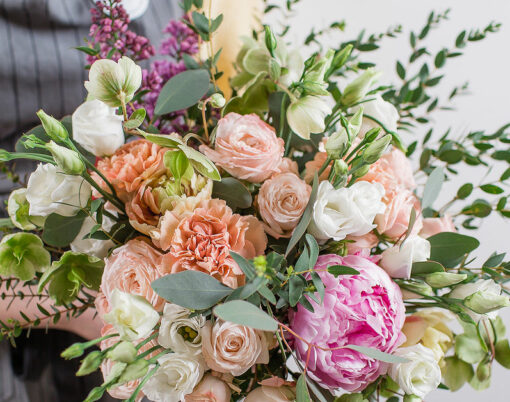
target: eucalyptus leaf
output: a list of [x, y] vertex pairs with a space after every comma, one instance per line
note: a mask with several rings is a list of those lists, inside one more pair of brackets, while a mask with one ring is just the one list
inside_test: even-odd
[[431, 173], [425, 185], [424, 191], [422, 199], [422, 209], [430, 208], [436, 199], [440, 192], [444, 181], [444, 173], [442, 167], [436, 167]]
[[56, 247], [66, 247], [75, 239], [81, 229], [83, 222], [88, 215], [83, 211], [79, 211], [76, 215], [68, 217], [53, 213], [48, 216], [45, 222], [42, 237], [43, 241], [47, 244]]
[[220, 319], [256, 329], [274, 332], [278, 329], [278, 322], [262, 310], [256, 306], [246, 301], [240, 300], [236, 300], [217, 305], [213, 310], [213, 313]]
[[219, 198], [225, 200], [229, 206], [233, 209], [241, 208], [242, 209], [251, 207], [253, 200], [250, 191], [238, 180], [232, 177], [226, 177], [218, 181], [214, 182], [212, 196], [214, 198]]
[[431, 245], [431, 253], [430, 260], [432, 260], [440, 263], [447, 268], [452, 268], [459, 264], [465, 254], [469, 253], [478, 247], [480, 243], [478, 240], [472, 237], [453, 232], [442, 232], [430, 237], [427, 239]]
[[338, 265], [332, 265], [334, 266], [329, 266], [327, 269], [328, 272], [336, 277], [339, 275], [358, 275], [360, 272], [353, 268], [348, 266]]
[[399, 356], [398, 356], [383, 352], [377, 349], [356, 345], [346, 345], [345, 348], [354, 350], [359, 352], [367, 356], [375, 359], [381, 361], [389, 363], [405, 363], [409, 360]]
[[411, 276], [415, 276], [426, 275], [431, 273], [440, 272], [444, 272], [445, 268], [439, 263], [432, 261], [425, 261], [421, 262], [413, 262], [412, 267]]
[[296, 386], [296, 402], [311, 402], [311, 400], [306, 381], [306, 377], [305, 374], [301, 374], [299, 378], [298, 379]]

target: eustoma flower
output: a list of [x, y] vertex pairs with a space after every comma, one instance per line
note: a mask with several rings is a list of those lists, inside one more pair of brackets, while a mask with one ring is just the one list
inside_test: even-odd
[[[397, 286], [381, 268], [362, 256], [348, 256], [343, 258], [336, 255], [330, 254], [320, 256], [315, 267], [316, 272], [321, 276], [326, 288], [323, 304], [320, 305], [309, 299], [315, 310], [314, 314], [299, 304], [297, 311], [291, 314], [290, 319], [291, 329], [304, 340], [295, 338], [295, 347], [302, 364], [306, 364], [309, 347], [303, 340], [318, 347], [312, 348], [308, 362], [308, 374], [322, 386], [332, 390], [340, 388], [350, 392], [356, 392], [362, 390], [387, 370], [387, 364], [348, 348], [348, 344], [373, 348], [389, 353], [393, 352], [405, 339], [401, 332], [405, 317], [405, 311], [400, 290]], [[339, 265], [350, 266], [359, 271], [359, 275], [344, 275], [336, 277], [326, 272], [328, 266]]]

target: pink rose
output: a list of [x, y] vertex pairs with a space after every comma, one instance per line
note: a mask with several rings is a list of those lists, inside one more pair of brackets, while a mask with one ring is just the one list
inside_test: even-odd
[[355, 254], [363, 251], [364, 250], [370, 250], [377, 245], [379, 241], [377, 236], [372, 232], [366, 234], [361, 236], [355, 236], [349, 235], [345, 238], [353, 242], [347, 242], [347, 249], [349, 254]]
[[185, 402], [229, 402], [231, 397], [231, 392], [229, 386], [222, 380], [211, 374], [207, 374], [198, 385], [197, 385], [192, 393], [185, 396]]
[[387, 205], [384, 213], [377, 215], [374, 221], [376, 223], [378, 232], [387, 236], [394, 240], [405, 234], [408, 229], [411, 211], [414, 207], [417, 215], [412, 232], [414, 234], [418, 234], [422, 227], [421, 207], [419, 201], [414, 194], [409, 190], [401, 187], [393, 190], [387, 191], [382, 201]]
[[403, 152], [395, 148], [390, 152], [384, 154], [380, 159], [370, 166], [369, 172], [360, 179], [362, 180], [381, 183], [385, 187], [386, 191], [391, 191], [398, 187], [402, 187], [411, 190], [416, 189], [416, 184], [413, 175], [412, 167], [410, 161]]
[[268, 344], [266, 334], [262, 331], [229, 322], [224, 322], [221, 320], [217, 320], [214, 325], [208, 320], [201, 331], [202, 339], [202, 353], [208, 367], [216, 371], [223, 373], [230, 373], [234, 376], [241, 375], [255, 364], [267, 364], [269, 360]]
[[106, 259], [101, 286], [102, 295], [98, 296], [99, 302], [95, 303], [101, 307], [97, 311], [108, 312], [113, 290], [118, 289], [124, 292], [145, 297], [158, 311], [162, 311], [165, 301], [154, 292], [151, 286], [152, 282], [163, 275], [158, 269], [162, 256], [159, 252], [143, 241], [139, 240], [130, 240], [124, 245], [114, 250], [109, 258]]
[[244, 284], [245, 280], [243, 272], [230, 255], [230, 251], [237, 252], [246, 258], [251, 259], [264, 253], [267, 243], [267, 238], [264, 232], [263, 225], [252, 215], [243, 216], [233, 213], [224, 200], [213, 199], [200, 203], [190, 215], [182, 219], [174, 229], [170, 221], [172, 233], [169, 252], [163, 257], [162, 269], [166, 273], [174, 273], [186, 270], [194, 270], [208, 273], [226, 285], [235, 288]]
[[260, 188], [257, 198], [258, 209], [264, 222], [264, 228], [268, 234], [277, 239], [281, 237], [290, 237], [294, 229], [299, 222], [309, 200], [311, 191], [311, 187], [293, 173], [284, 173], [273, 176], [271, 179], [265, 181]]
[[255, 389], [248, 394], [244, 402], [281, 402], [294, 401], [296, 397], [295, 390], [289, 387], [285, 386], [277, 387], [267, 386], [263, 385]]
[[299, 176], [299, 173], [298, 166], [297, 162], [287, 157], [284, 157], [279, 165], [275, 174], [286, 173], [294, 173], [294, 174]]
[[[138, 386], [140, 381], [139, 379], [122, 384], [117, 387], [109, 389], [108, 392], [113, 398], [124, 400], [130, 398], [132, 394]], [[117, 363], [109, 359], [104, 359], [100, 367], [104, 379], [107, 378], [112, 368]], [[114, 345], [119, 341], [119, 337], [113, 337], [102, 340], [99, 346], [102, 351]], [[109, 324], [104, 326], [101, 332], [101, 336], [104, 336], [116, 333], [115, 328]], [[139, 353], [142, 353], [157, 345], [156, 341], [151, 341], [140, 348]], [[140, 401], [144, 396], [143, 392], [140, 392], [135, 401]], [[158, 352], [154, 352], [147, 357], [152, 357]]]
[[[324, 348], [333, 348], [342, 347], [350, 344], [374, 348], [387, 353], [393, 352], [405, 339], [401, 332], [405, 318], [405, 310], [400, 289], [382, 269], [364, 257], [351, 255], [343, 258], [334, 254], [320, 255], [315, 268], [326, 286], [324, 304], [320, 305], [309, 299], [314, 308], [314, 314], [299, 304], [297, 311], [290, 313], [290, 327], [306, 341]], [[388, 365], [380, 361], [348, 348], [325, 351], [314, 347], [311, 352], [308, 367], [308, 374], [322, 386], [329, 389], [341, 388], [349, 392], [358, 392], [386, 372]], [[341, 275], [336, 278], [326, 271], [327, 267], [338, 264], [352, 267], [359, 271], [359, 275]], [[299, 358], [304, 366], [307, 357], [308, 345], [296, 338], [295, 347]]]
[[[112, 156], [102, 159], [97, 162], [97, 168], [115, 188], [119, 196], [125, 200], [126, 193], [136, 192], [144, 180], [162, 175], [167, 171], [162, 158], [168, 149], [162, 147], [144, 139], [140, 139], [128, 143], [119, 148]], [[104, 188], [109, 189], [103, 181], [97, 174], [93, 174], [94, 179]]]
[[427, 238], [439, 233], [444, 232], [456, 232], [456, 228], [450, 215], [446, 215], [439, 218], [423, 218], [423, 226], [421, 231], [420, 236]]
[[200, 146], [200, 150], [215, 163], [236, 178], [256, 183], [262, 182], [276, 172], [281, 163], [284, 150], [284, 140], [276, 137], [275, 130], [256, 115], [252, 114], [242, 116], [236, 113], [229, 113], [218, 122], [216, 130], [215, 150], [204, 145]]

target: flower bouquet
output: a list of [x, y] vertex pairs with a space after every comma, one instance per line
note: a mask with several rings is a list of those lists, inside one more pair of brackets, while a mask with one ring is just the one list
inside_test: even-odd
[[[447, 18], [447, 13], [431, 13], [422, 30], [410, 33], [411, 50], [408, 62], [395, 62], [400, 83], [377, 85], [380, 73], [363, 57], [403, 31], [401, 27], [339, 43], [336, 48], [315, 51], [324, 31], [310, 33], [301, 52], [268, 25], [243, 38], [234, 63], [235, 75], [225, 76], [219, 67], [221, 47], [214, 40], [224, 18], [202, 8], [202, 0], [183, 1], [184, 18], [169, 23], [159, 58], [145, 71], [135, 63], [157, 53], [148, 40], [128, 30], [129, 19], [118, 0], [97, 3], [92, 12], [91, 37], [81, 49], [89, 56], [88, 98], [71, 116], [58, 120], [39, 110], [40, 125], [22, 136], [15, 152], [0, 151], [3, 163], [21, 158], [39, 162], [26, 184], [10, 194], [0, 249], [1, 297], [25, 297], [37, 304], [40, 314], [1, 323], [1, 336], [14, 342], [23, 330], [75, 317], [92, 308], [105, 323], [100, 338], [68, 347], [62, 354], [65, 359], [82, 358], [79, 377], [101, 369], [105, 382], [92, 390], [85, 401], [97, 401], [106, 392], [122, 400], [181, 401], [373, 401], [419, 401], [437, 387], [455, 392], [468, 382], [476, 390], [488, 388], [493, 364], [510, 368], [510, 348], [498, 310], [509, 305], [510, 263], [498, 252], [482, 263], [470, 255], [480, 244], [476, 238], [456, 232], [475, 229], [490, 214], [510, 217], [503, 183], [510, 177], [507, 125], [495, 132], [472, 131], [458, 140], [448, 132], [436, 139], [429, 120], [436, 110], [447, 107], [466, 87], [454, 88], [449, 100], [440, 99], [434, 92], [443, 77], [438, 71], [467, 45], [499, 29], [497, 24], [460, 33], [453, 46], [432, 54], [424, 45], [428, 32]], [[439, 192], [465, 164], [499, 171], [499, 179], [474, 185], [468, 180], [444, 206], [437, 206]], [[265, 13], [287, 12], [271, 4]], [[51, 298], [51, 309], [41, 305], [41, 298]], [[340, 21], [327, 29], [342, 31]]]

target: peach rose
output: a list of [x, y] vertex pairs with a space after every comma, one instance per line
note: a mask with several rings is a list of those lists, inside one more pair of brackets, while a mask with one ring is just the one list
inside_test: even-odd
[[256, 183], [262, 182], [276, 172], [281, 163], [284, 150], [284, 140], [276, 137], [275, 130], [256, 115], [252, 114], [242, 116], [236, 113], [229, 113], [219, 121], [216, 129], [215, 150], [204, 145], [200, 146], [200, 150], [215, 163], [236, 178]]
[[417, 187], [413, 175], [411, 163], [403, 152], [395, 148], [390, 152], [383, 155], [378, 161], [371, 165], [367, 174], [363, 176], [360, 180], [382, 183], [386, 191], [391, 191], [398, 187], [402, 187], [411, 190]]
[[264, 222], [264, 228], [268, 234], [277, 239], [281, 237], [287, 238], [291, 236], [294, 229], [298, 224], [310, 197], [311, 187], [293, 173], [283, 173], [274, 176], [263, 183], [258, 194], [257, 199], [258, 208], [261, 216]]
[[[130, 398], [132, 394], [138, 386], [140, 381], [141, 380], [137, 379], [123, 384], [117, 387], [108, 390], [108, 393], [114, 398], [123, 400]], [[115, 362], [109, 359], [104, 359], [100, 367], [104, 379], [107, 378], [112, 368], [115, 364]], [[112, 337], [101, 341], [99, 346], [102, 351], [114, 345], [119, 341], [119, 337]], [[117, 332], [112, 325], [108, 324], [103, 327], [101, 331], [101, 336], [113, 334]], [[139, 353], [142, 353], [157, 345], [156, 341], [151, 341], [140, 348]], [[141, 392], [137, 395], [136, 401], [140, 401], [145, 395]], [[152, 357], [158, 352], [154, 352], [148, 357]]]
[[145, 242], [140, 240], [130, 240], [124, 245], [114, 250], [110, 257], [106, 259], [101, 286], [101, 290], [104, 296], [100, 296], [100, 307], [99, 311], [107, 312], [109, 309], [110, 299], [114, 289], [118, 289], [124, 292], [145, 297], [154, 307], [157, 311], [162, 311], [165, 301], [154, 292], [151, 286], [152, 282], [163, 275], [158, 269], [162, 255], [156, 250]]
[[294, 173], [294, 174], [299, 176], [298, 163], [289, 158], [285, 157], [284, 157], [279, 165], [275, 174], [286, 173]]
[[255, 364], [267, 364], [269, 361], [269, 355], [266, 334], [262, 331], [229, 322], [224, 322], [221, 320], [217, 320], [214, 325], [209, 320], [202, 328], [202, 352], [207, 365], [213, 370], [223, 373], [230, 373], [234, 376], [241, 375]]
[[354, 236], [348, 235], [345, 239], [353, 241], [347, 243], [347, 250], [349, 254], [354, 254], [360, 252], [364, 250], [369, 250], [376, 246], [379, 241], [377, 237], [372, 231], [366, 234], [361, 236]]
[[412, 234], [418, 234], [422, 227], [422, 222], [420, 202], [410, 190], [403, 188], [398, 188], [394, 190], [387, 191], [382, 201], [386, 204], [386, 208], [385, 212], [376, 216], [374, 222], [376, 223], [378, 232], [385, 235], [394, 240], [405, 234], [408, 228], [412, 208], [416, 209], [417, 217], [413, 226]]
[[258, 402], [262, 401], [267, 402], [281, 402], [294, 401], [296, 397], [296, 394], [294, 389], [287, 386], [275, 387], [270, 386], [262, 385], [249, 393], [246, 398], [244, 402]]
[[[327, 158], [327, 152], [317, 152], [315, 155], [313, 160], [306, 162], [305, 167], [304, 180], [308, 183], [312, 183], [315, 173], [319, 171], [325, 162]], [[330, 173], [332, 161], [325, 169], [321, 174], [318, 181], [328, 180], [327, 179]]]
[[423, 218], [423, 227], [420, 233], [420, 236], [427, 238], [439, 233], [444, 232], [456, 232], [456, 228], [450, 215], [446, 215], [438, 218]]
[[243, 216], [233, 213], [224, 200], [213, 199], [201, 202], [191, 214], [180, 221], [173, 230], [175, 220], [167, 222], [170, 227], [168, 231], [172, 233], [169, 252], [163, 257], [162, 268], [165, 273], [174, 273], [186, 270], [195, 270], [207, 273], [214, 277], [226, 285], [235, 288], [244, 284], [245, 280], [244, 274], [237, 264], [229, 254], [231, 250], [236, 252], [249, 259], [264, 253], [267, 243], [267, 238], [264, 232], [263, 226], [253, 215]]
[[192, 393], [185, 396], [185, 402], [229, 402], [231, 397], [231, 391], [228, 385], [220, 379], [211, 374], [207, 374], [198, 385], [197, 385]]
[[[163, 161], [163, 156], [168, 149], [162, 147], [144, 139], [140, 139], [128, 143], [119, 148], [112, 156], [99, 160], [97, 164], [98, 169], [115, 188], [119, 196], [125, 200], [126, 193], [136, 192], [143, 182], [147, 179], [159, 176], [166, 172], [166, 168]], [[97, 174], [93, 174], [94, 179], [104, 188], [107, 189], [106, 185], [103, 181]]]

